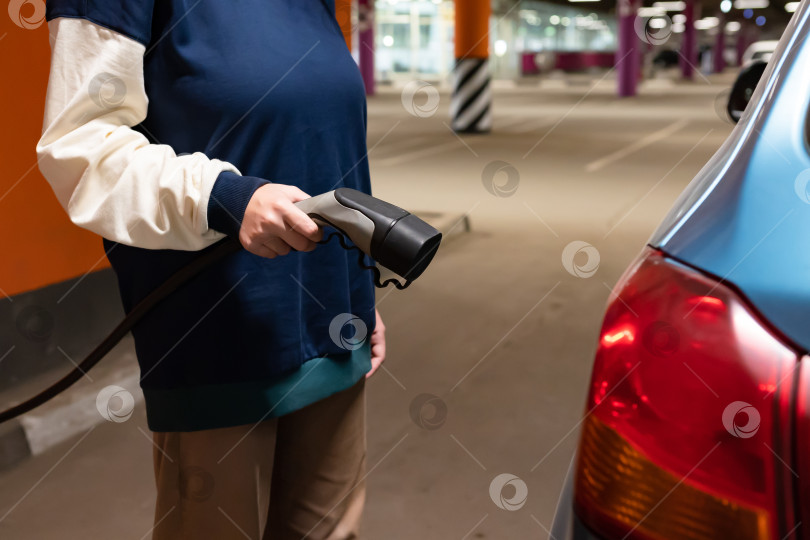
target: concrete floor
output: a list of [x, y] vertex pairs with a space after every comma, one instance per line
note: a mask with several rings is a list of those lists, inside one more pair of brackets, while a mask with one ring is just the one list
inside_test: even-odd
[[[388, 328], [388, 362], [368, 386], [369, 473], [364, 539], [546, 538], [561, 485], [573, 450], [603, 309], [611, 288], [683, 188], [729, 134], [732, 127], [717, 115], [715, 102], [732, 80], [728, 76], [689, 84], [653, 83], [637, 99], [616, 100], [608, 80], [556, 89], [531, 87], [498, 88], [495, 94], [495, 126], [491, 135], [456, 137], [447, 126], [448, 96], [442, 92], [437, 113], [422, 119], [405, 111], [398, 89], [385, 89], [369, 102], [369, 148], [375, 194], [408, 209], [468, 214], [473, 230], [444, 245], [431, 268], [408, 291], [380, 291], [378, 305]], [[148, 538], [152, 520], [153, 490], [150, 441], [141, 405], [128, 422], [105, 423], [0, 476], [0, 537], [12, 539]], [[512, 473], [528, 485], [528, 500], [518, 512], [499, 509], [489, 495], [490, 482], [500, 473]], [[588, 242], [598, 249], [601, 261], [594, 276], [582, 279], [567, 272], [561, 262], [563, 248], [575, 239]], [[509, 197], [495, 197], [484, 186], [481, 175], [492, 161], [504, 161], [519, 173], [518, 189]], [[419, 426], [410, 409], [421, 394], [432, 394], [446, 406], [446, 415], [430, 430]], [[430, 419], [434, 409], [422, 408], [423, 418]]]

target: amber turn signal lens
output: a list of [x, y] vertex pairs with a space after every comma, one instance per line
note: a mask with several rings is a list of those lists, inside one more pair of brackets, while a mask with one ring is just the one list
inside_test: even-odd
[[575, 503], [578, 516], [605, 538], [711, 540], [724, 539], [749, 540], [769, 538], [768, 514], [763, 510], [746, 507], [700, 490], [652, 463], [613, 429], [592, 415], [584, 421], [578, 459], [575, 486]]

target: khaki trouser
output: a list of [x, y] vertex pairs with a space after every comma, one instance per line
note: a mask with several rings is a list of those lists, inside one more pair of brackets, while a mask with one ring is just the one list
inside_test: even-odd
[[153, 540], [210, 539], [300, 540], [304, 538], [323, 540], [357, 539], [359, 535], [359, 527], [365, 495], [365, 380], [361, 381], [353, 387], [293, 413], [257, 424], [192, 432], [154, 433], [154, 465], [158, 493]]

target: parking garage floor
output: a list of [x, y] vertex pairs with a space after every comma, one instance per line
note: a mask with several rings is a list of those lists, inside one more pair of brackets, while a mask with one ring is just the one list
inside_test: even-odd
[[[375, 195], [412, 210], [450, 216], [452, 234], [425, 275], [406, 291], [379, 290], [378, 306], [388, 328], [388, 361], [368, 386], [368, 493], [363, 538], [380, 539], [546, 538], [565, 473], [574, 449], [602, 312], [612, 287], [684, 187], [730, 133], [732, 126], [716, 112], [734, 75], [730, 74], [683, 84], [664, 78], [645, 83], [637, 99], [615, 99], [612, 80], [598, 76], [539, 84], [496, 85], [493, 133], [458, 137], [448, 127], [449, 96], [442, 90], [438, 108], [433, 115], [422, 100], [402, 102], [400, 89], [384, 88], [369, 103], [369, 152]], [[0, 475], [0, 537], [11, 539], [149, 538], [153, 516], [152, 446], [141, 404], [129, 420], [123, 423], [103, 422]], [[515, 512], [499, 508], [490, 495], [490, 482], [502, 472], [518, 476], [529, 488], [525, 505]], [[599, 266], [590, 278], [575, 276], [580, 260], [563, 267], [562, 249], [573, 241], [587, 242], [598, 250]], [[471, 227], [466, 233], [460, 216], [467, 216]]]

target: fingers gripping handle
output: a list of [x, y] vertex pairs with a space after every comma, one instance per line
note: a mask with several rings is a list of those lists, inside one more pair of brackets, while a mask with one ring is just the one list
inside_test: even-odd
[[318, 224], [331, 226], [338, 230], [346, 236], [365, 253], [371, 255], [371, 241], [374, 233], [375, 225], [373, 221], [359, 210], [345, 206], [338, 201], [335, 195], [336, 191], [332, 191], [295, 203], [297, 207], [307, 214]]
[[339, 189], [298, 202], [297, 206], [315, 221], [336, 228], [365, 253], [382, 265], [409, 281], [416, 279], [430, 263], [441, 241], [441, 233], [417, 217], [400, 208], [361, 192], [347, 188]]

